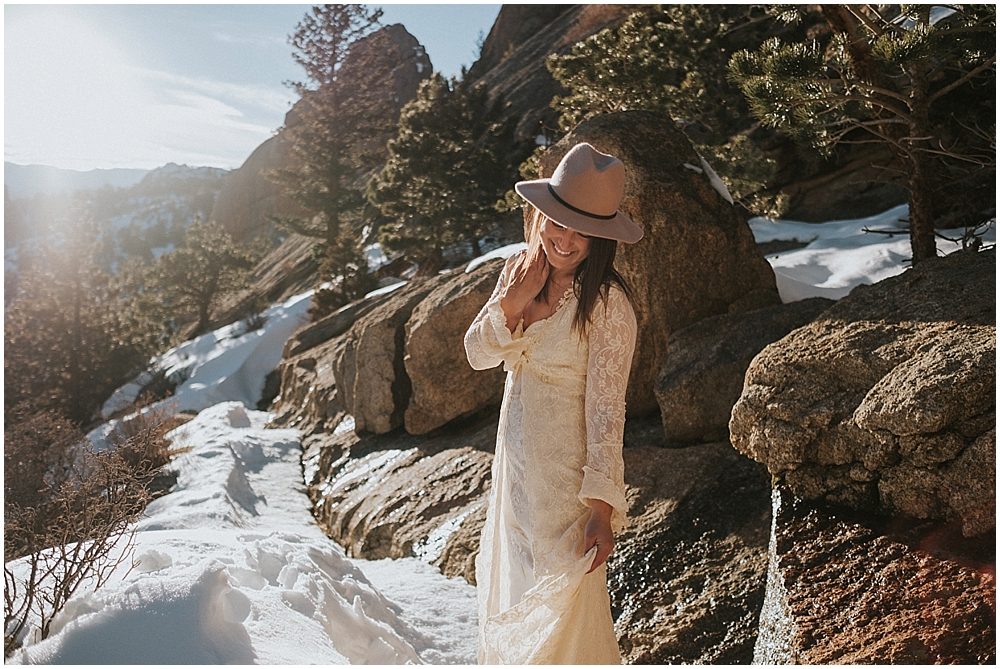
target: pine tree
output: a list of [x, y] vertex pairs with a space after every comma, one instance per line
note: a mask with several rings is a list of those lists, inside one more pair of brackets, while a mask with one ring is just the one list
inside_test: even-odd
[[135, 309], [133, 298], [121, 283], [99, 268], [94, 259], [99, 255], [96, 226], [80, 208], [74, 214], [52, 226], [62, 232], [35, 257], [21, 257], [16, 293], [10, 299], [4, 321], [4, 396], [5, 410], [26, 401], [39, 410], [56, 410], [77, 423], [86, 423], [105, 399], [143, 365], [158, 346], [159, 326]]
[[393, 94], [393, 72], [402, 58], [390, 45], [385, 31], [375, 32], [382, 10], [370, 11], [363, 5], [327, 5], [314, 7], [298, 26], [291, 39], [295, 59], [305, 70], [309, 81], [292, 84], [302, 97], [281, 134], [290, 145], [293, 161], [289, 167], [275, 171], [270, 177], [284, 189], [284, 193], [315, 215], [309, 218], [287, 217], [276, 219], [279, 224], [294, 232], [323, 240], [316, 249], [322, 278], [333, 283], [334, 302], [342, 303], [366, 293], [372, 282], [366, 276], [368, 268], [359, 243], [366, 215], [365, 185], [372, 172], [385, 160], [385, 144], [395, 128], [397, 109]]
[[632, 110], [654, 111], [670, 116], [687, 135], [725, 181], [734, 197], [756, 213], [779, 213], [781, 204], [764, 193], [768, 180], [774, 176], [774, 164], [746, 137], [755, 127], [746, 102], [738, 87], [728, 81], [728, 59], [737, 49], [758, 46], [774, 24], [755, 7], [724, 5], [654, 5], [632, 14], [620, 26], [603, 30], [574, 45], [567, 55], [550, 55], [546, 67], [569, 92], [553, 99], [551, 106], [560, 113], [559, 125], [566, 132], [584, 120], [598, 114]]
[[369, 198], [391, 220], [380, 228], [380, 242], [387, 251], [400, 253], [420, 264], [422, 273], [434, 273], [442, 266], [444, 250], [467, 242], [474, 256], [481, 255], [479, 239], [496, 225], [502, 214], [496, 206], [512, 179], [519, 156], [511, 153], [516, 118], [505, 118], [507, 106], [501, 95], [491, 101], [485, 85], [447, 79], [436, 73], [422, 83], [416, 99], [407, 104], [401, 113], [397, 137], [388, 144], [389, 157], [384, 169], [369, 183]]
[[186, 232], [183, 246], [161, 256], [152, 271], [151, 285], [163, 298], [167, 307], [176, 312], [190, 311], [196, 315], [195, 333], [200, 334], [208, 330], [212, 309], [222, 297], [245, 288], [247, 280], [256, 260], [250, 253], [236, 246], [229, 235], [217, 223], [196, 221]]
[[[825, 47], [815, 42], [768, 40], [758, 50], [736, 53], [731, 62], [731, 75], [744, 91], [756, 116], [767, 126], [781, 128], [827, 152], [840, 144], [876, 142], [888, 146], [896, 157], [893, 169], [905, 175], [910, 204], [910, 232], [913, 263], [935, 256], [935, 201], [952, 192], [965, 192], [966, 216], [984, 216], [981, 202], [995, 203], [995, 5], [963, 5], [946, 8], [927, 5], [824, 5], [821, 10], [835, 32], [832, 41]], [[798, 7], [778, 8], [781, 17], [792, 22], [801, 15]]]

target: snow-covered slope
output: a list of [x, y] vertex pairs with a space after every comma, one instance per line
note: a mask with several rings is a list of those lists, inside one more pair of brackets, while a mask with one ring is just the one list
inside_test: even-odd
[[[311, 302], [312, 290], [272, 306], [261, 315], [266, 319], [262, 328], [247, 332], [243, 321], [237, 322], [190, 340], [152, 360], [150, 367], [170, 377], [187, 379], [176, 388], [172, 397], [157, 403], [155, 407], [166, 405], [176, 412], [187, 410], [199, 411], [219, 402], [237, 399], [250, 409], [255, 408], [261, 397], [265, 377], [279, 365], [284, 344], [294, 332], [309, 322], [307, 312]], [[144, 374], [116, 391], [105, 403], [102, 412], [105, 419], [135, 401], [143, 386], [152, 378], [152, 374]]]
[[403, 608], [381, 593], [354, 561], [320, 531], [311, 514], [301, 478], [299, 434], [294, 430], [264, 430], [269, 414], [245, 410], [240, 402], [223, 402], [209, 408], [170, 434], [175, 446], [192, 448], [173, 462], [180, 475], [175, 491], [151, 503], [136, 533], [136, 568], [122, 567], [100, 591], [75, 598], [54, 624], [49, 640], [28, 646], [11, 658], [13, 663], [130, 664], [337, 664], [472, 663], [475, 658], [474, 588], [463, 581], [449, 581], [429, 565], [372, 563], [383, 587], [399, 587], [410, 606]]

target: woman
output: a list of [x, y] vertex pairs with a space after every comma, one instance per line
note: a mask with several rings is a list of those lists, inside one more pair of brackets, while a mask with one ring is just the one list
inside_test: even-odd
[[535, 208], [526, 251], [509, 258], [494, 292], [465, 335], [465, 345], [471, 366], [483, 370], [503, 363], [507, 372], [488, 509], [476, 567], [480, 623], [479, 662], [483, 664], [619, 664], [621, 660], [611, 618], [605, 563], [627, 511], [621, 453], [626, 389], [636, 335], [636, 322], [625, 283], [612, 266], [618, 241], [635, 243], [643, 231], [618, 210], [624, 187], [624, 167], [618, 159], [599, 152], [587, 143], [572, 147], [550, 178], [517, 183], [514, 188]]

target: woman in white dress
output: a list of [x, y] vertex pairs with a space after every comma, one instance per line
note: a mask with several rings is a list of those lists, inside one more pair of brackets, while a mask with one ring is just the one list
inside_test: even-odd
[[624, 188], [624, 167], [619, 160], [582, 143], [568, 151], [551, 178], [517, 183], [516, 191], [534, 207], [527, 250], [509, 258], [493, 294], [466, 333], [465, 344], [471, 366], [483, 370], [503, 363], [507, 374], [498, 433], [488, 511], [476, 564], [480, 664], [621, 664], [610, 609], [605, 562], [614, 545], [614, 532], [622, 528], [627, 510], [621, 450], [625, 416], [625, 395], [636, 335], [636, 321], [625, 282], [612, 267], [618, 241], [633, 243], [642, 238], [642, 230], [618, 210]]

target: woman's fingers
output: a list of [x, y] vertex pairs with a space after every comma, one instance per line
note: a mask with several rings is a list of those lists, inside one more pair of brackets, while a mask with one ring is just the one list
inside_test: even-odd
[[613, 545], [597, 543], [597, 552], [590, 568], [587, 572], [588, 574], [592, 572], [602, 565], [606, 561], [613, 549]]
[[548, 276], [549, 268], [547, 259], [542, 252], [529, 256], [529, 251], [523, 251], [518, 254], [509, 274], [506, 292], [518, 305], [525, 305], [537, 296], [541, 291]]
[[602, 543], [599, 541], [588, 547], [584, 553], [588, 551], [595, 546], [597, 546], [597, 553], [594, 557], [594, 560], [587, 572], [588, 574], [604, 564], [611, 552], [615, 547], [614, 542], [608, 543]]
[[610, 521], [610, 507], [603, 502], [595, 501], [590, 517], [585, 527], [584, 536], [584, 553], [596, 546], [597, 550], [593, 563], [587, 573], [591, 573], [607, 560], [614, 547], [614, 536]]

